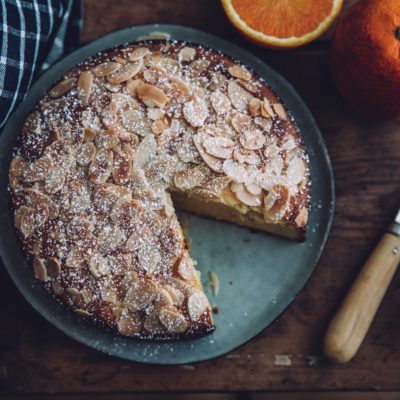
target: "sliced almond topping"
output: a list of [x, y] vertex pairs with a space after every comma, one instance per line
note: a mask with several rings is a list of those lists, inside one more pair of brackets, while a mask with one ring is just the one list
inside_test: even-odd
[[238, 81], [245, 89], [254, 94], [258, 92], [259, 87], [255, 81], [246, 81], [242, 79], [238, 79]]
[[272, 188], [264, 198], [264, 217], [267, 221], [278, 222], [284, 215], [289, 205], [289, 192], [288, 188], [282, 185], [274, 185]]
[[167, 92], [169, 96], [173, 98], [176, 102], [181, 103], [183, 103], [189, 101], [192, 97], [192, 91], [190, 87], [183, 79], [176, 77], [171, 77], [170, 83], [170, 87]]
[[89, 72], [82, 72], [79, 78], [78, 84], [79, 94], [79, 98], [84, 106], [87, 105], [91, 93], [93, 81], [93, 77], [91, 73]]
[[261, 113], [262, 117], [268, 118], [272, 118], [276, 115], [275, 114], [268, 99], [269, 98], [264, 97], [263, 102], [261, 108]]
[[184, 104], [183, 111], [184, 116], [187, 122], [194, 127], [203, 126], [204, 122], [208, 116], [208, 109], [205, 100], [198, 96], [194, 96], [192, 100]]
[[220, 194], [224, 188], [225, 189], [228, 186], [231, 181], [231, 178], [227, 176], [219, 176], [210, 180], [201, 186], [205, 189], [208, 189], [218, 194]]
[[27, 161], [25, 161], [23, 157], [19, 155], [16, 155], [13, 159], [10, 165], [10, 174], [11, 174], [16, 177], [22, 177], [24, 173], [27, 168], [28, 168], [29, 164]]
[[137, 87], [136, 91], [140, 100], [142, 100], [145, 105], [149, 107], [164, 107], [167, 102], [168, 102], [168, 98], [161, 89], [153, 85], [144, 83]]
[[148, 333], [155, 335], [160, 334], [166, 330], [166, 329], [159, 319], [159, 310], [154, 310], [146, 319], [144, 323], [144, 327]]
[[200, 155], [206, 164], [214, 171], [218, 173], [222, 173], [223, 171], [222, 164], [222, 160], [208, 154], [205, 149], [203, 143], [205, 136], [201, 134], [196, 134], [193, 138], [194, 143]]
[[25, 171], [24, 170], [23, 180], [28, 183], [35, 182], [42, 180], [49, 174], [54, 167], [54, 162], [50, 157], [46, 156], [42, 156], [42, 157], [37, 159], [31, 163]]
[[187, 323], [183, 315], [180, 314], [176, 309], [170, 308], [164, 308], [160, 310], [159, 317], [160, 322], [166, 327], [169, 332], [174, 333], [182, 333], [186, 331], [187, 327]]
[[253, 116], [260, 116], [261, 114], [261, 104], [262, 104], [261, 100], [257, 98], [254, 98], [250, 100], [248, 105], [250, 113]]
[[249, 150], [244, 148], [240, 146], [235, 146], [234, 150], [233, 151], [233, 159], [239, 163], [240, 164], [246, 163], [252, 165], [256, 165], [260, 162], [260, 158], [255, 151]]
[[124, 302], [131, 304], [139, 310], [144, 309], [152, 305], [153, 301], [157, 296], [158, 292], [158, 288], [156, 284], [151, 281], [147, 280], [138, 280], [133, 282], [127, 290], [124, 300]]
[[231, 139], [223, 137], [210, 137], [205, 139], [203, 143], [204, 147], [208, 154], [218, 158], [227, 159], [232, 157], [232, 154], [234, 143]]
[[196, 49], [195, 49], [191, 47], [185, 47], [181, 49], [178, 54], [178, 59], [182, 62], [186, 62], [194, 60], [194, 59], [196, 55]]
[[89, 142], [94, 140], [98, 132], [94, 129], [90, 128], [84, 128], [83, 134], [84, 138], [83, 137], [84, 142]]
[[164, 130], [168, 128], [168, 125], [165, 124], [163, 120], [157, 120], [153, 122], [151, 126], [151, 129], [154, 134], [161, 134]]
[[125, 86], [128, 93], [133, 97], [137, 97], [137, 88], [144, 83], [141, 79], [135, 79], [133, 80], [129, 80], [126, 82], [126, 86]]
[[220, 115], [228, 113], [231, 109], [231, 102], [228, 97], [221, 92], [219, 91], [214, 91], [210, 97], [211, 102], [214, 109], [217, 114]]
[[122, 243], [126, 241], [126, 237], [124, 232], [118, 226], [114, 226], [105, 226], [102, 231], [98, 235], [98, 239], [100, 247], [102, 251], [115, 251]]
[[296, 225], [300, 228], [304, 227], [307, 225], [309, 214], [308, 209], [304, 207], [302, 208], [301, 208], [295, 220]]
[[60, 283], [55, 280], [54, 279], [51, 283], [51, 285], [53, 289], [54, 294], [57, 296], [59, 296], [64, 293], [64, 288], [62, 287]]
[[190, 317], [193, 321], [197, 319], [206, 312], [209, 305], [208, 301], [204, 293], [197, 291], [189, 297], [188, 302], [188, 309]]
[[121, 66], [121, 64], [116, 62], [106, 62], [96, 66], [93, 70], [94, 75], [98, 77], [104, 77], [113, 73], [117, 71]]
[[261, 206], [261, 195], [254, 195], [249, 192], [244, 186], [242, 190], [238, 190], [234, 192], [237, 198], [243, 203], [250, 206]]
[[120, 64], [126, 64], [127, 62], [127, 60], [121, 57], [117, 56], [115, 57], [114, 58], [115, 62], [119, 63]]
[[191, 62], [189, 66], [189, 71], [191, 75], [195, 76], [199, 76], [208, 69], [211, 63], [210, 60], [204, 59], [199, 59]]
[[219, 283], [219, 279], [217, 275], [214, 271], [211, 271], [209, 272], [210, 282], [207, 284], [213, 288], [214, 296], [217, 296], [219, 292], [219, 287], [220, 287]]
[[139, 73], [142, 67], [142, 63], [140, 62], [136, 62], [138, 63], [127, 63], [122, 65], [119, 69], [108, 75], [107, 74], [107, 79], [109, 83], [114, 84], [118, 84], [126, 81], [132, 78]]
[[35, 257], [33, 261], [33, 267], [34, 273], [37, 278], [42, 281], [46, 281], [48, 277], [47, 274], [46, 268], [43, 260], [36, 257]]
[[148, 133], [140, 143], [135, 153], [134, 158], [134, 162], [138, 167], [142, 167], [148, 164], [149, 161], [156, 155], [157, 147], [157, 143], [155, 140], [154, 135]]
[[193, 195], [199, 199], [202, 200], [206, 201], [213, 200], [220, 200], [221, 198], [220, 194], [212, 190], [203, 188], [195, 188], [193, 191]]
[[122, 87], [122, 84], [111, 84], [110, 82], [106, 81], [103, 84], [104, 87], [108, 90], [113, 93], [117, 93], [121, 91]]
[[95, 278], [99, 278], [103, 276], [108, 275], [110, 272], [110, 266], [107, 258], [104, 257], [97, 253], [96, 253], [89, 259], [88, 264], [88, 266], [91, 273]]
[[188, 255], [184, 255], [179, 262], [178, 266], [177, 267], [177, 272], [180, 277], [186, 280], [192, 280], [195, 272], [194, 269], [193, 261], [192, 260]]
[[94, 183], [98, 184], [105, 183], [110, 175], [112, 171], [113, 165], [113, 150], [103, 148], [103, 149], [98, 150], [93, 161], [91, 163], [89, 169], [89, 179]]
[[37, 207], [40, 204], [45, 204], [48, 206], [49, 212], [49, 219], [53, 219], [59, 216], [59, 211], [58, 207], [54, 201], [48, 196], [42, 193], [37, 190], [32, 188], [27, 188], [29, 189], [24, 189], [24, 193], [26, 196], [28, 200], [32, 205]]
[[244, 166], [239, 164], [232, 160], [229, 159], [224, 161], [223, 166], [223, 172], [235, 182], [238, 183], [242, 183], [247, 181], [248, 177], [248, 173], [245, 167]]
[[282, 104], [278, 103], [274, 103], [272, 106], [277, 115], [283, 120], [285, 120], [287, 119], [287, 115], [285, 110]]
[[253, 95], [244, 88], [235, 80], [230, 80], [228, 84], [228, 96], [236, 109], [242, 112], [246, 112], [248, 108], [248, 104], [253, 97]]
[[119, 185], [124, 185], [128, 183], [130, 178], [132, 166], [132, 161], [131, 157], [129, 153], [124, 151], [120, 151], [115, 158], [114, 162], [113, 173], [113, 178], [115, 182]]
[[154, 273], [158, 272], [158, 267], [162, 260], [159, 250], [155, 247], [148, 244], [150, 243], [146, 243], [141, 245], [138, 250], [138, 260], [142, 268], [144, 268], [148, 275], [148, 276], [152, 276]]
[[111, 211], [110, 216], [111, 219], [114, 223], [122, 225], [126, 225], [135, 220], [138, 214], [140, 213], [141, 209], [137, 202], [127, 197], [122, 197], [116, 201]]
[[201, 186], [203, 182], [208, 178], [208, 174], [204, 167], [200, 166], [194, 167], [196, 168], [182, 170], [177, 172], [174, 177], [174, 183], [176, 187], [182, 190], [188, 190], [193, 188], [197, 186]]
[[89, 317], [93, 315], [93, 314], [85, 310], [80, 308], [76, 308], [77, 309], [73, 309], [75, 310], [73, 311], [81, 316], [85, 317]]
[[300, 183], [304, 177], [306, 168], [306, 164], [304, 160], [303, 159], [299, 157], [294, 157], [289, 163], [289, 165], [286, 171], [286, 174], [290, 183], [294, 185], [296, 185]]
[[47, 267], [46, 265], [47, 274], [52, 278], [56, 278], [61, 272], [61, 266], [58, 259], [55, 257], [50, 257], [47, 261]]
[[70, 250], [66, 259], [65, 264], [67, 267], [75, 269], [80, 267], [83, 264], [84, 260], [81, 252], [77, 246], [73, 246]]
[[83, 144], [76, 155], [76, 159], [78, 164], [82, 166], [85, 166], [92, 162], [94, 158], [96, 153], [96, 149], [95, 145], [91, 142], [88, 142]]
[[84, 307], [86, 303], [85, 302], [84, 297], [80, 291], [78, 289], [74, 288], [67, 288], [66, 291], [70, 297], [73, 303], [76, 307], [80, 308]]
[[117, 328], [119, 332], [123, 335], [128, 336], [133, 336], [141, 332], [143, 328], [143, 321], [138, 313], [124, 313], [120, 318], [117, 323]]
[[179, 289], [175, 287], [175, 288], [169, 285], [166, 285], [162, 288], [165, 289], [167, 291], [173, 303], [173, 305], [178, 306], [180, 307], [182, 304], [185, 298], [185, 295]]
[[129, 61], [137, 61], [141, 59], [151, 52], [150, 51], [147, 47], [139, 47], [132, 51], [129, 56]]
[[245, 68], [236, 64], [228, 69], [229, 73], [234, 77], [246, 81], [250, 80], [252, 76], [250, 72]]
[[272, 126], [272, 122], [269, 118], [265, 118], [257, 116], [254, 119], [255, 124], [261, 127], [264, 131], [268, 133], [271, 130]]
[[102, 131], [101, 131], [96, 135], [95, 139], [95, 143], [97, 148], [111, 149], [119, 143], [119, 140], [117, 136], [114, 132], [106, 130]]
[[77, 80], [76, 78], [70, 78], [60, 82], [50, 90], [49, 95], [53, 98], [57, 98], [63, 95], [69, 91], [75, 84]]
[[154, 302], [154, 305], [155, 309], [160, 309], [166, 307], [171, 307], [175, 304], [174, 303], [169, 293], [166, 288], [161, 288]]
[[257, 150], [262, 148], [266, 142], [266, 138], [263, 134], [261, 130], [253, 128], [252, 130], [246, 132], [242, 135], [240, 136], [239, 140], [241, 144], [245, 149], [252, 150]]
[[232, 117], [231, 122], [232, 125], [238, 133], [242, 133], [246, 132], [250, 129], [251, 121], [251, 117], [243, 113], [238, 112]]
[[147, 116], [150, 120], [154, 121], [159, 120], [165, 115], [165, 111], [164, 110], [157, 107], [153, 107], [155, 108], [148, 108], [147, 111]]
[[249, 193], [255, 196], [257, 196], [261, 194], [262, 190], [261, 186], [260, 186], [256, 183], [252, 182], [254, 183], [245, 184], [245, 187]]
[[29, 210], [29, 207], [25, 206], [21, 206], [15, 211], [14, 218], [14, 225], [16, 228], [21, 229], [21, 219], [24, 214]]

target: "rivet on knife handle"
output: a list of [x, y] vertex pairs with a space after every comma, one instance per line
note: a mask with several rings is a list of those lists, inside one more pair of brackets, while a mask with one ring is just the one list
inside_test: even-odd
[[334, 362], [343, 363], [348, 361], [354, 356], [361, 344], [366, 334], [383, 297], [400, 261], [400, 209], [394, 221], [383, 236], [367, 260], [345, 298], [330, 324], [323, 340], [323, 354]]

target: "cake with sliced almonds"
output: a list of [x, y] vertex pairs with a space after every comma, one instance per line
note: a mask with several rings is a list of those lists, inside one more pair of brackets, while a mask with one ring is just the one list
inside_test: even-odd
[[211, 308], [203, 290], [174, 211], [174, 207], [298, 240], [304, 239], [308, 216], [310, 187], [308, 161], [299, 133], [289, 111], [267, 85], [247, 68], [216, 51], [179, 42], [155, 41], [131, 45], [102, 52], [65, 74], [39, 102], [24, 124], [9, 172], [10, 196], [16, 230], [36, 276], [59, 298], [79, 314], [127, 335], [143, 339], [193, 338], [214, 331]]

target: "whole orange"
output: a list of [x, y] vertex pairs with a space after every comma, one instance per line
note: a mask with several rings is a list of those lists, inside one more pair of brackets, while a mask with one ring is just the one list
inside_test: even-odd
[[330, 57], [331, 65], [331, 70], [335, 84], [345, 100], [352, 106], [363, 113], [373, 117], [391, 119], [400, 119], [400, 0], [361, 0], [353, 6], [343, 15], [336, 28], [333, 39]]

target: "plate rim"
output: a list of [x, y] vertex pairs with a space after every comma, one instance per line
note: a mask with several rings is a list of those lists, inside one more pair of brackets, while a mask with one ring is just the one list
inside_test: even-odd
[[[174, 35], [184, 33], [198, 37], [200, 40], [185, 40], [192, 43], [203, 45], [223, 53], [232, 58], [242, 62], [242, 57], [251, 60], [249, 67], [262, 77], [254, 65], [258, 65], [274, 76], [273, 80], [276, 86], [270, 84], [271, 78], [266, 82], [279, 98], [281, 89], [275, 87], [280, 85], [297, 101], [308, 121], [313, 127], [319, 146], [322, 150], [322, 154], [327, 173], [330, 179], [329, 189], [330, 207], [327, 211], [329, 215], [325, 230], [318, 253], [314, 260], [313, 266], [309, 270], [304, 279], [293, 293], [290, 298], [275, 317], [264, 326], [260, 331], [234, 347], [214, 355], [187, 360], [178, 361], [160, 360], [153, 361], [148, 359], [144, 360], [130, 357], [109, 349], [105, 349], [74, 331], [56, 318], [48, 311], [43, 309], [41, 304], [31, 292], [25, 293], [15, 271], [15, 267], [12, 262], [8, 263], [7, 249], [2, 237], [0, 241], [0, 256], [6, 269], [12, 280], [22, 295], [35, 310], [51, 324], [68, 336], [80, 343], [109, 355], [128, 360], [147, 364], [160, 365], [179, 365], [204, 361], [219, 357], [244, 345], [265, 331], [293, 302], [299, 293], [303, 290], [319, 261], [332, 227], [334, 214], [335, 192], [333, 171], [328, 151], [319, 128], [310, 110], [292, 85], [276, 71], [256, 56], [240, 46], [212, 34], [196, 29], [179, 25], [165, 24], [149, 24], [135, 26], [115, 31], [99, 38], [81, 47], [60, 60], [52, 66], [39, 77], [29, 90], [23, 101], [13, 113], [4, 126], [0, 140], [0, 165], [6, 166], [8, 171], [9, 162], [2, 163], [4, 158], [10, 158], [12, 154], [3, 156], [2, 152], [6, 141], [5, 132], [9, 126], [21, 116], [27, 113], [26, 105], [32, 97], [38, 100], [49, 90], [43, 83], [48, 82], [49, 77], [56, 75], [57, 77], [51, 80], [53, 82], [60, 78], [64, 73], [74, 67], [69, 65], [76, 57], [80, 59], [79, 63], [96, 54], [100, 51], [119, 46], [125, 43], [136, 42], [135, 36], [127, 41], [121, 41], [120, 37], [124, 37], [136, 33], [137, 38], [143, 30], [145, 34], [157, 31], [169, 33], [174, 41]], [[8, 210], [1, 210], [1, 218], [12, 218]], [[231, 50], [241, 54], [240, 58], [231, 56]], [[206, 41], [212, 41], [212, 45], [207, 45]], [[91, 52], [91, 56], [86, 56], [87, 52]], [[116, 42], [109, 46], [108, 42]], [[59, 68], [64, 71], [60, 75]], [[247, 65], [247, 61], [242, 63]], [[4, 195], [8, 197], [8, 192]], [[95, 327], [96, 330], [101, 328]]]

